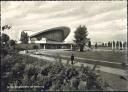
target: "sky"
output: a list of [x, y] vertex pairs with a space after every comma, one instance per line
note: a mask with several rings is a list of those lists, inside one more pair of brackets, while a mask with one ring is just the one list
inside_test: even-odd
[[74, 32], [79, 25], [85, 25], [87, 28], [88, 34], [88, 38], [90, 38], [92, 42], [104, 42], [116, 40], [122, 41], [126, 41], [127, 39], [127, 2], [125, 1], [1, 1], [1, 25], [3, 26], [7, 24], [12, 26], [13, 27], [9, 30], [5, 30], [4, 32], [10, 36], [12, 40], [13, 39], [18, 41], [20, 39], [20, 35], [21, 31], [26, 30], [29, 34], [29, 35], [34, 33], [37, 32], [43, 31], [43, 30], [60, 26], [66, 26], [70, 28], [71, 30], [70, 34], [68, 36], [65, 40], [67, 42], [72, 42], [73, 39], [74, 41]]

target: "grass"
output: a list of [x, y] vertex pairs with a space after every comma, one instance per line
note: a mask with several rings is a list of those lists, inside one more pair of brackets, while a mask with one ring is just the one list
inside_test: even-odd
[[47, 53], [55, 55], [55, 53], [58, 53], [62, 55], [70, 56], [72, 52], [76, 58], [77, 57], [78, 57], [90, 59], [101, 60], [111, 62], [115, 62], [122, 63], [122, 61], [126, 61], [127, 53], [125, 52], [121, 52], [107, 51], [88, 51], [84, 52], [72, 51], [68, 52], [70, 51], [64, 51], [60, 52], [54, 51], [48, 51]]
[[76, 58], [77, 57], [88, 59], [92, 59], [96, 60], [105, 61], [119, 63], [121, 64], [114, 64], [110, 63], [112, 64], [106, 62], [105, 64], [105, 62], [101, 62], [89, 60], [75, 59], [78, 60], [80, 62], [84, 62], [88, 63], [93, 64], [97, 63], [104, 66], [107, 66], [115, 68], [119, 68], [123, 69], [122, 65], [121, 65], [122, 62], [126, 62], [127, 60], [127, 53], [124, 51], [88, 51], [84, 52], [72, 51], [66, 51], [52, 50], [54, 51], [50, 50], [46, 50], [46, 52], [42, 52], [44, 51], [41, 52], [45, 54], [43, 55], [48, 54], [52, 54], [53, 56], [57, 54], [66, 56], [68, 56], [63, 59], [67, 59], [68, 58], [69, 60], [72, 52]]
[[112, 89], [113, 87], [113, 90], [118, 91], [128, 91], [128, 81], [122, 79], [121, 80], [119, 75], [117, 75], [113, 74], [104, 72], [101, 72], [100, 75], [104, 80], [108, 82]]

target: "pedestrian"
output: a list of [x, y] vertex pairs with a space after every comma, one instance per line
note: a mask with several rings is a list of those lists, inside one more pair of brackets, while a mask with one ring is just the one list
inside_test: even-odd
[[74, 57], [73, 53], [71, 56], [71, 63], [73, 66]]

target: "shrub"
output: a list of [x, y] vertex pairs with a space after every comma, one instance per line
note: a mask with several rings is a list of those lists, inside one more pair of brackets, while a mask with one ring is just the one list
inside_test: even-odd
[[7, 85], [13, 85], [20, 86], [24, 85], [29, 86], [43, 86], [43, 88], [36, 89], [32, 89], [31, 91], [35, 90], [36, 91], [44, 90], [66, 91], [70, 91], [77, 90], [79, 91], [84, 89], [85, 90], [89, 90], [93, 89], [98, 90], [104, 90], [105, 88], [104, 82], [103, 82], [99, 75], [98, 77], [95, 72], [89, 67], [84, 67], [82, 64], [81, 68], [78, 68], [71, 65], [70, 64], [66, 65], [62, 64], [62, 62], [47, 63], [46, 61], [39, 60], [39, 59], [27, 56], [16, 54], [11, 54], [13, 55], [8, 55], [2, 58], [2, 63], [1, 63], [3, 71], [2, 72], [2, 87], [7, 87]]
[[35, 46], [34, 44], [33, 49], [37, 49], [36, 50], [39, 48], [36, 44]]

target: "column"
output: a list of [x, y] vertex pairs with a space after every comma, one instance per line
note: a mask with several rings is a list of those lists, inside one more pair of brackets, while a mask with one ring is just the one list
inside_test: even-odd
[[72, 51], [72, 45], [71, 43], [71, 48], [70, 48]]
[[44, 51], [45, 49], [45, 43], [44, 45]]

